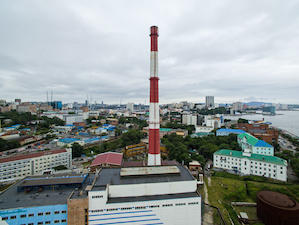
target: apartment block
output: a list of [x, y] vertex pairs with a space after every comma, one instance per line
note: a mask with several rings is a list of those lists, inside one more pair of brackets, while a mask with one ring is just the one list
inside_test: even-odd
[[0, 179], [3, 180], [20, 178], [28, 176], [39, 175], [45, 170], [49, 170], [56, 166], [63, 165], [70, 168], [72, 164], [72, 149], [58, 149], [60, 150], [45, 151], [34, 153], [28, 154], [24, 154], [8, 157], [2, 157], [0, 160]]

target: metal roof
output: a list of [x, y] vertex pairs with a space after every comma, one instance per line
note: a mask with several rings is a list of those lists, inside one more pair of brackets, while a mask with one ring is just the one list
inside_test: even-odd
[[30, 158], [40, 157], [45, 155], [49, 155], [61, 153], [65, 152], [65, 153], [69, 152], [65, 149], [58, 149], [60, 150], [45, 151], [29, 154], [24, 154], [16, 156], [3, 158], [4, 157], [1, 157], [0, 162], [1, 163], [9, 162], [14, 161], [26, 159], [32, 159]]
[[217, 132], [226, 132], [235, 133], [239, 133], [240, 134], [245, 133], [245, 131], [238, 129], [226, 129], [222, 128], [216, 131]]
[[18, 187], [22, 187], [39, 186], [53, 185], [68, 184], [76, 184], [83, 183], [83, 182], [88, 174], [80, 174], [82, 175], [74, 174], [68, 174], [63, 176], [61, 175], [47, 175], [31, 177], [26, 178], [22, 183], [18, 185]]
[[253, 146], [258, 147], [273, 147], [273, 146], [262, 140], [260, 140]]
[[63, 138], [65, 139], [61, 139], [58, 141], [65, 143], [71, 143], [76, 141], [80, 141], [80, 139], [70, 138]]
[[150, 175], [169, 174], [176, 174], [180, 173], [180, 170], [176, 167], [178, 166], [162, 166], [164, 167], [159, 166], [155, 167], [156, 166], [152, 166], [150, 167], [140, 167], [126, 168], [122, 168], [120, 172], [120, 176], [135, 176]]
[[122, 162], [122, 153], [108, 152], [97, 155], [97, 156], [94, 160], [90, 166], [90, 167], [97, 166], [103, 164], [119, 165], [120, 166]]
[[269, 163], [277, 164], [280, 165], [287, 166], [287, 161], [281, 158], [275, 156], [263, 155], [259, 154], [255, 154], [251, 153], [251, 156], [245, 156], [244, 157], [243, 152], [239, 151], [223, 149], [217, 151], [213, 154], [218, 155], [222, 155], [234, 157], [239, 158], [247, 158], [251, 160], [264, 162]]

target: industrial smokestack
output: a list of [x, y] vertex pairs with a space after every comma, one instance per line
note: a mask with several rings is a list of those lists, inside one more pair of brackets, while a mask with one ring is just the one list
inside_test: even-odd
[[152, 26], [150, 35], [151, 39], [150, 72], [150, 95], [149, 118], [149, 138], [148, 161], [148, 165], [151, 166], [161, 165], [160, 142], [159, 131], [160, 127], [159, 114], [159, 102], [158, 79], [159, 81], [158, 74], [158, 26]]

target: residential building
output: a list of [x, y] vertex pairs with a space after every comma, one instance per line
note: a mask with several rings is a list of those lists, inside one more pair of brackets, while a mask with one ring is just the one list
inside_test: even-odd
[[237, 137], [238, 144], [240, 145], [243, 150], [248, 149], [249, 149], [251, 153], [258, 154], [273, 156], [274, 154], [274, 147], [266, 142], [262, 140], [260, 140], [252, 135], [248, 133], [242, 133], [244, 134], [239, 134]]
[[224, 149], [220, 149], [222, 150], [216, 151], [213, 155], [213, 167], [217, 169], [221, 169], [226, 171], [243, 175], [251, 175], [262, 176], [275, 179], [282, 181], [287, 181], [287, 161], [278, 157], [269, 155], [264, 155], [251, 153], [249, 149], [244, 150], [244, 152]]
[[127, 109], [128, 110], [132, 112], [134, 111], [134, 103], [132, 102], [128, 102], [126, 107]]
[[205, 107], [208, 108], [214, 108], [215, 106], [214, 100], [214, 96], [206, 96], [205, 101]]
[[61, 149], [57, 150], [45, 151], [35, 153], [21, 154], [14, 156], [6, 157], [2, 156], [0, 159], [0, 180], [14, 179], [41, 174], [44, 170], [48, 170], [53, 168], [53, 167], [61, 165], [65, 165], [66, 167], [70, 168], [72, 164], [72, 153], [71, 149]]
[[197, 126], [195, 125], [199, 124], [197, 122], [197, 115], [187, 114], [182, 114], [181, 117], [182, 117], [181, 122], [182, 120], [182, 124], [191, 125]]
[[233, 102], [233, 109], [236, 111], [242, 111], [243, 107], [242, 109], [242, 102]]

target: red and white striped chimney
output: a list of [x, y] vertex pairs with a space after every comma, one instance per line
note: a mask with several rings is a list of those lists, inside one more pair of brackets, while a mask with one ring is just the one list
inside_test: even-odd
[[161, 165], [160, 142], [159, 131], [160, 127], [159, 114], [159, 98], [158, 79], [159, 81], [158, 74], [158, 26], [152, 26], [150, 35], [151, 39], [151, 48], [150, 71], [150, 96], [149, 119], [149, 138], [148, 161], [148, 166], [152, 166]]

